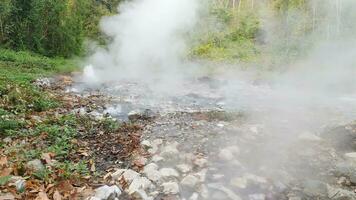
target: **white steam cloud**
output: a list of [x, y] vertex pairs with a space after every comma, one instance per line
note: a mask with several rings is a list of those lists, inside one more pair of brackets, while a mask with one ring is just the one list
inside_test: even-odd
[[199, 6], [198, 0], [135, 0], [120, 4], [118, 15], [106, 17], [101, 21], [101, 28], [104, 33], [112, 39], [107, 47], [97, 49], [93, 55], [89, 57], [85, 77], [88, 82], [101, 82], [113, 80], [118, 80], [123, 78], [138, 79], [142, 80], [147, 78], [154, 79], [165, 73], [175, 74], [179, 67], [183, 64], [186, 51], [185, 35], [193, 28], [197, 21]]

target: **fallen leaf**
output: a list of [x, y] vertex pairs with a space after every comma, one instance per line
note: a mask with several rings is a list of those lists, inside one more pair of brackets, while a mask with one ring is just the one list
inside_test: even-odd
[[54, 161], [52, 159], [55, 155], [55, 154], [50, 152], [48, 153], [42, 153], [42, 154], [41, 158], [47, 163], [45, 164], [50, 164]]
[[0, 173], [0, 177], [7, 176], [8, 176], [13, 172], [13, 168], [6, 168], [2, 169]]
[[7, 194], [0, 194], [0, 200], [14, 200], [15, 198], [15, 196], [10, 193], [5, 193]]
[[62, 200], [62, 196], [61, 195], [58, 191], [59, 190], [56, 190], [53, 195], [53, 200]]
[[49, 200], [49, 199], [46, 193], [44, 192], [39, 192], [38, 195], [35, 200]]
[[2, 156], [1, 158], [0, 156], [0, 166], [3, 167], [7, 165], [8, 161], [6, 156]]

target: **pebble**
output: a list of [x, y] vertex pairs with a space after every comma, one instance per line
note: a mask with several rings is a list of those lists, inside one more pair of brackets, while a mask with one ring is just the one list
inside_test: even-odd
[[182, 179], [181, 184], [181, 185], [186, 186], [192, 188], [194, 188], [197, 184], [199, 181], [200, 180], [196, 177], [192, 175], [188, 175]]
[[172, 177], [179, 177], [179, 174], [175, 169], [171, 168], [163, 168], [159, 170], [159, 171], [162, 176], [163, 177], [167, 177], [165, 178]]
[[161, 154], [164, 157], [175, 157], [178, 153], [179, 155], [179, 152], [175, 145], [167, 145], [169, 146], [165, 146], [162, 151]]
[[127, 183], [130, 183], [135, 179], [141, 176], [140, 175], [140, 174], [135, 171], [134, 171], [130, 169], [126, 170], [120, 177], [121, 178], [119, 179], [124, 178]]
[[37, 159], [27, 162], [26, 167], [27, 168], [34, 171], [40, 171], [45, 169], [44, 165], [42, 164], [41, 160]]
[[179, 185], [175, 182], [167, 182], [162, 184], [163, 189], [163, 193], [168, 194], [178, 194], [180, 190], [179, 189]]
[[175, 167], [182, 173], [187, 173], [191, 171], [192, 169], [192, 167], [190, 165], [186, 164], [180, 164]]
[[100, 187], [95, 190], [95, 197], [102, 200], [115, 199], [115, 198], [120, 196], [121, 194], [121, 189], [116, 186], [109, 186], [105, 185]]
[[153, 187], [153, 186], [150, 180], [145, 177], [137, 177], [139, 178], [135, 178], [132, 182], [127, 190], [128, 194], [130, 194], [130, 195], [140, 190], [145, 190], [149, 188]]
[[143, 190], [137, 190], [131, 194], [131, 198], [132, 197], [136, 200], [151, 200], [155, 199], [153, 197], [149, 197], [145, 191]]
[[164, 161], [164, 158], [158, 155], [155, 155], [152, 157], [152, 161], [156, 163], [163, 161]]

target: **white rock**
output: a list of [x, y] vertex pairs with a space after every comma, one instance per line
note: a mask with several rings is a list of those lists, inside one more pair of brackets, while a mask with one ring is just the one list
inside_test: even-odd
[[142, 190], [139, 190], [135, 191], [135, 192], [131, 194], [131, 198], [132, 197], [136, 200], [151, 200], [155, 199], [153, 197], [149, 197], [146, 193], [146, 192]]
[[298, 137], [300, 140], [312, 142], [317, 142], [321, 141], [321, 138], [309, 132], [305, 132], [301, 134]]
[[156, 139], [152, 141], [152, 144], [154, 145], [161, 146], [159, 145], [163, 144], [163, 140], [161, 139]]
[[35, 171], [39, 171], [44, 170], [45, 167], [44, 166], [41, 161], [42, 160], [36, 159], [28, 162], [27, 161], [26, 167], [31, 170]]
[[181, 184], [181, 185], [186, 186], [192, 188], [194, 188], [197, 184], [199, 181], [200, 180], [196, 177], [192, 175], [188, 175], [182, 179]]
[[356, 152], [349, 152], [351, 153], [346, 153], [345, 156], [347, 159], [356, 160]]
[[145, 190], [152, 187], [153, 186], [150, 180], [145, 177], [137, 177], [139, 178], [135, 178], [131, 183], [128, 189], [127, 190], [128, 194], [130, 194], [130, 195], [140, 190]]
[[190, 200], [198, 200], [199, 198], [199, 194], [195, 192], [196, 193], [193, 193], [189, 199]]
[[140, 144], [146, 148], [151, 148], [152, 146], [151, 142], [147, 140], [145, 140], [141, 142], [142, 143]]
[[151, 164], [145, 166], [144, 169], [143, 173], [147, 176], [146, 177], [152, 181], [156, 182], [160, 180], [162, 176], [160, 172], [156, 169], [158, 169], [158, 166], [156, 164], [152, 163], [149, 163]]
[[201, 185], [200, 190], [200, 194], [204, 199], [208, 199], [209, 197], [209, 191], [207, 186], [205, 185]]
[[208, 170], [206, 169], [204, 169], [200, 171], [195, 174], [196, 178], [197, 176], [200, 182], [204, 182], [206, 178], [206, 175]]
[[203, 167], [207, 166], [208, 160], [204, 158], [195, 158], [193, 161], [194, 164], [199, 167]]
[[192, 167], [190, 165], [186, 164], [180, 164], [175, 167], [182, 173], [187, 173], [191, 171], [192, 169]]
[[95, 197], [101, 199], [101, 200], [114, 199], [115, 197], [119, 197], [121, 194], [121, 190], [116, 186], [109, 186], [105, 185], [101, 187], [100, 187], [95, 190]]
[[158, 170], [158, 168], [159, 168], [157, 164], [153, 163], [149, 163], [151, 164], [146, 165], [144, 168], [143, 172], [154, 170]]
[[119, 179], [124, 178], [127, 183], [130, 183], [135, 179], [141, 176], [140, 175], [140, 174], [135, 171], [134, 171], [130, 169], [126, 170], [120, 177], [121, 178]]
[[158, 155], [154, 155], [152, 158], [152, 161], [157, 163], [163, 161], [164, 159], [164, 158]]
[[219, 154], [219, 158], [222, 160], [226, 161], [230, 161], [234, 159], [236, 155], [238, 155], [240, 152], [239, 148], [236, 146], [230, 146], [232, 147], [228, 147], [221, 150]]
[[167, 177], [165, 178], [172, 177], [179, 177], [179, 174], [175, 169], [171, 168], [163, 168], [158, 171], [161, 173], [162, 177]]
[[236, 177], [238, 178], [233, 178], [230, 182], [231, 185], [241, 189], [245, 189], [247, 186], [247, 179], [242, 177]]
[[113, 180], [117, 180], [126, 170], [127, 169], [120, 169], [116, 170], [113, 174], [112, 172], [111, 176]]
[[169, 146], [165, 146], [162, 151], [161, 154], [162, 156], [167, 157], [175, 157], [178, 153], [179, 155], [179, 152], [175, 145], [167, 145]]
[[266, 199], [266, 195], [262, 194], [251, 194], [250, 196], [249, 194], [249, 199], [252, 200], [265, 200]]
[[179, 185], [175, 182], [167, 182], [162, 184], [163, 189], [163, 193], [168, 194], [178, 194], [180, 190], [179, 189]]

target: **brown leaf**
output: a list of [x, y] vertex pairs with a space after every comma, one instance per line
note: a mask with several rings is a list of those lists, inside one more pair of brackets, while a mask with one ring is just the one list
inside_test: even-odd
[[0, 156], [0, 167], [3, 167], [7, 165], [8, 161], [6, 156], [2, 156], [1, 158]]
[[59, 190], [56, 190], [53, 195], [53, 200], [62, 200], [62, 196], [61, 195], [58, 191]]
[[0, 200], [14, 200], [15, 198], [15, 196], [10, 193], [5, 193], [7, 194], [0, 194]]
[[46, 193], [44, 192], [39, 192], [38, 195], [35, 200], [49, 200], [49, 199]]
[[50, 152], [48, 153], [42, 153], [42, 154], [41, 158], [47, 163], [45, 164], [50, 164], [54, 161], [52, 159], [55, 155], [55, 154]]
[[0, 177], [4, 176], [8, 176], [9, 175], [13, 172], [13, 168], [5, 168], [3, 169], [2, 169], [0, 173]]

